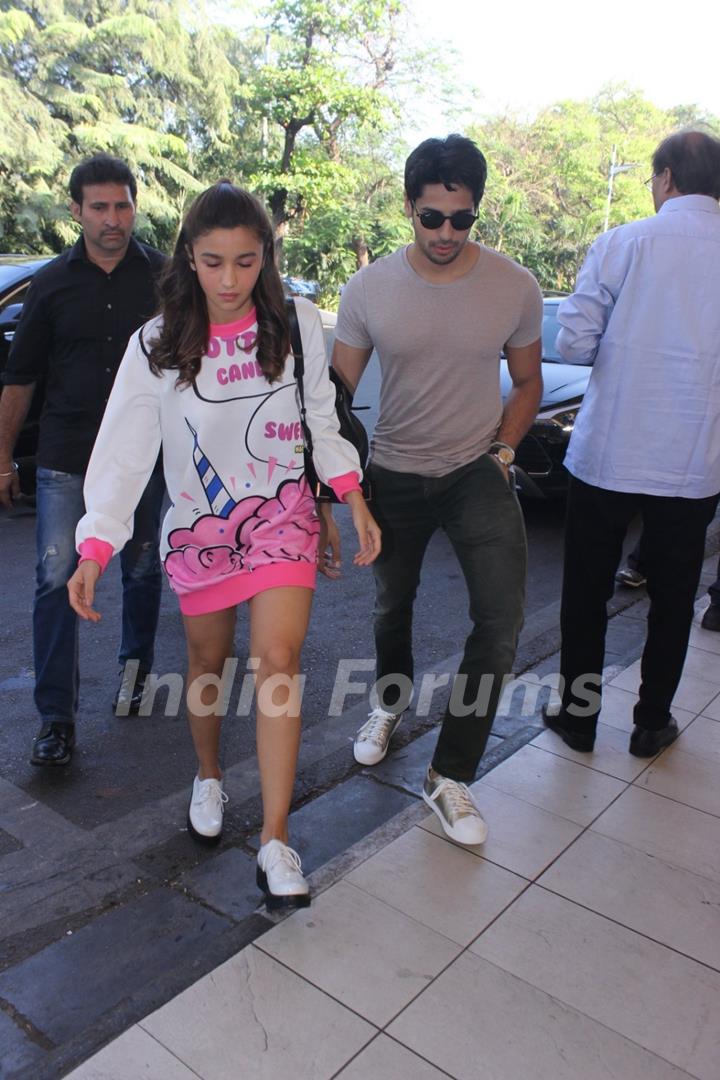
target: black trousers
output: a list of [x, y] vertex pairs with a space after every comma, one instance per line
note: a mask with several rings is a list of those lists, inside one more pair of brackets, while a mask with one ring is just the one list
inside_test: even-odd
[[[627, 557], [627, 563], [630, 568], [639, 572], [645, 576], [643, 553], [643, 539], [642, 534], [632, 550]], [[709, 586], [708, 591], [712, 604], [716, 606], [720, 606], [720, 560], [719, 560], [715, 582]]]
[[709, 586], [708, 591], [713, 605], [720, 606], [720, 559], [719, 558], [716, 581]]
[[[414, 673], [412, 649], [412, 613], [425, 551], [435, 530], [442, 528], [451, 542], [467, 584], [472, 625], [458, 673], [460, 694], [451, 693], [432, 763], [438, 773], [455, 781], [472, 782], [485, 748], [503, 686], [503, 677], [510, 675], [523, 618], [526, 569], [526, 541], [522, 513], [500, 465], [487, 454], [439, 479], [394, 472], [372, 464], [373, 512], [382, 530], [382, 553], [373, 565], [376, 588], [374, 623], [378, 680], [401, 676], [410, 689]], [[383, 697], [383, 707], [395, 712], [407, 707], [408, 700], [392, 690]]]
[[634, 712], [634, 723], [649, 730], [664, 727], [669, 720], [671, 703], [680, 679], [687, 650], [696, 593], [703, 562], [706, 529], [716, 513], [719, 495], [690, 499], [617, 492], [595, 487], [571, 477], [567, 507], [564, 572], [561, 613], [561, 672], [564, 682], [562, 706], [565, 721], [577, 731], [594, 732], [600, 710], [600, 684], [604, 657], [607, 620], [606, 604], [614, 592], [614, 576], [621, 558], [623, 542], [628, 525], [639, 512], [643, 523], [642, 554], [650, 601], [647, 636], [641, 663], [641, 684]]

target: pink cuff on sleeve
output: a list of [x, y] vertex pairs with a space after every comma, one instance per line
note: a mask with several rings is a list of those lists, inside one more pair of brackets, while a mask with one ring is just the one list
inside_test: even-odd
[[83, 540], [79, 546], [80, 559], [79, 562], [90, 560], [97, 562], [100, 566], [102, 572], [104, 572], [114, 553], [114, 550], [111, 544], [94, 537]]
[[352, 471], [340, 476], [331, 478], [329, 482], [331, 488], [336, 496], [341, 502], [345, 502], [345, 497], [350, 491], [361, 491], [358, 472]]

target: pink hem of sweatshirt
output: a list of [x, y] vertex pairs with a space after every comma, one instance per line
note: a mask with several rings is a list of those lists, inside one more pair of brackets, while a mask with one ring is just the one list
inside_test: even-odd
[[212, 613], [241, 603], [270, 588], [299, 587], [314, 589], [316, 581], [317, 567], [315, 563], [301, 562], [287, 564], [277, 563], [256, 569], [250, 573], [242, 573], [225, 581], [202, 589], [198, 589], [178, 596], [182, 615], [194, 616]]

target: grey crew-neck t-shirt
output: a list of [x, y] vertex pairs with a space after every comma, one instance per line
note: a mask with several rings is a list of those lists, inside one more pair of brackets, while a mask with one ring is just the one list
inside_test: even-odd
[[512, 260], [479, 244], [479, 259], [466, 275], [450, 283], [433, 284], [416, 273], [407, 259], [407, 247], [378, 260], [354, 274], [343, 291], [335, 334], [338, 341], [359, 349], [376, 348], [382, 372], [379, 416], [372, 443], [372, 460], [386, 469], [435, 477], [444, 475], [485, 453], [497, 432], [502, 412], [499, 378], [499, 357], [503, 346], [524, 347], [541, 337], [542, 295], [533, 275]]

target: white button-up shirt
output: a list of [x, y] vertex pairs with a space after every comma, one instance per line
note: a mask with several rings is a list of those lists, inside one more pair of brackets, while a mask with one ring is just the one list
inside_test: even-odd
[[576, 291], [559, 305], [558, 351], [570, 363], [594, 365], [590, 381], [571, 439], [565, 463], [571, 474], [592, 485], [617, 491], [703, 499], [720, 491], [720, 206], [711, 196], [685, 195], [667, 200], [655, 216], [619, 227], [600, 236], [592, 245], [577, 280]]

